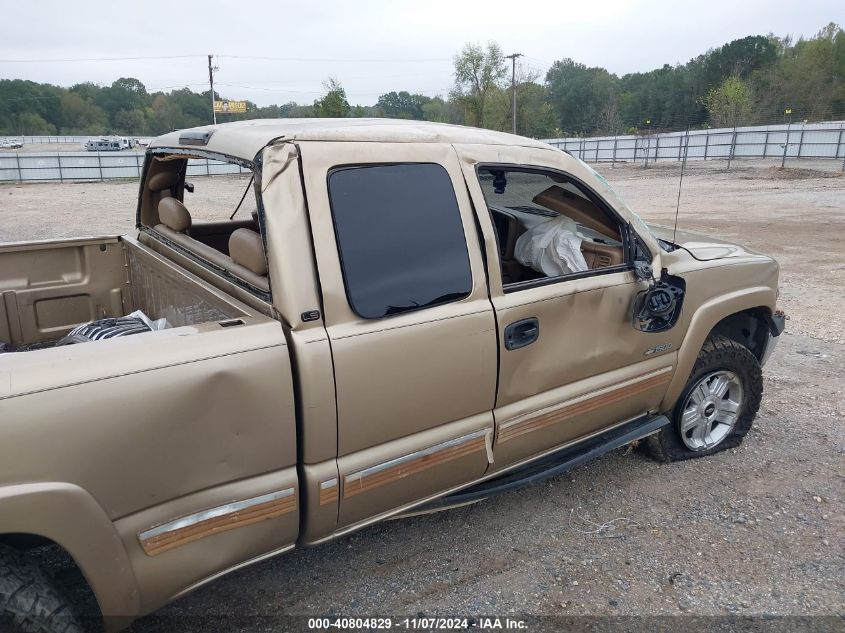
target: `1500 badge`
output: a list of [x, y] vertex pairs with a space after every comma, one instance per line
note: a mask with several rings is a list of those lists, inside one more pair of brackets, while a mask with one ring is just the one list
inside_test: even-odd
[[649, 349], [644, 352], [644, 355], [649, 356], [667, 351], [672, 348], [672, 343], [667, 342], [656, 346]]

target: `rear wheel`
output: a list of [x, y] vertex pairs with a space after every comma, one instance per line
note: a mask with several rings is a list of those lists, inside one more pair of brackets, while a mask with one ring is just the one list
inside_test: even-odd
[[655, 457], [663, 461], [673, 461], [705, 456], [739, 445], [750, 429], [759, 407], [762, 395], [762, 372], [756, 357], [743, 345], [726, 337], [714, 336], [706, 341], [693, 368], [691, 376], [671, 416], [672, 422], [649, 440], [649, 447]]
[[55, 586], [49, 577], [37, 566], [28, 561], [18, 551], [0, 545], [0, 631], [6, 633], [84, 633], [72, 611], [69, 602]]

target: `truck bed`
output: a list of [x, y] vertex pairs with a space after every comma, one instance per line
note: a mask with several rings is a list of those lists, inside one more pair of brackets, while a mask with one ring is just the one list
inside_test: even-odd
[[177, 266], [132, 238], [111, 236], [107, 237], [6, 244], [0, 247], [0, 345], [7, 350], [36, 350], [49, 347], [77, 325], [98, 319], [123, 316], [140, 309], [152, 319], [166, 318], [170, 327], [175, 328], [254, 315], [251, 309]]

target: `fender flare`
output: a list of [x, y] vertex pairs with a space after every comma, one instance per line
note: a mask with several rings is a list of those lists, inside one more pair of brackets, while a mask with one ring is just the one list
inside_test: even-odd
[[676, 371], [660, 406], [660, 411], [669, 411], [674, 407], [688, 380], [703, 344], [714, 328], [722, 319], [736, 313], [751, 309], [763, 307], [771, 312], [776, 303], [776, 289], [766, 286], [748, 288], [715, 297], [701, 305], [692, 316], [686, 334], [678, 351]]
[[140, 600], [138, 585], [122, 541], [105, 511], [89, 493], [76, 485], [58, 482], [18, 484], [0, 487], [0, 533], [18, 533], [35, 535], [47, 538], [64, 548], [74, 560], [82, 572], [96, 597], [108, 630], [116, 630], [126, 625], [139, 614]]

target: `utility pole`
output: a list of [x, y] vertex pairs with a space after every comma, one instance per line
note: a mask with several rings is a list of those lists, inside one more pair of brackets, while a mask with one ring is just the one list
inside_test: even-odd
[[524, 55], [520, 53], [513, 53], [504, 57], [512, 60], [512, 111], [513, 109], [512, 118], [512, 133], [516, 134], [517, 130], [516, 125], [516, 120], [517, 116], [516, 105], [515, 78], [515, 64], [517, 58]]
[[215, 95], [214, 97], [213, 74], [219, 68], [212, 66], [212, 59], [213, 55], [209, 54], [208, 57], [208, 69], [210, 86], [212, 110], [213, 122], [216, 126], [216, 113], [214, 109]]

